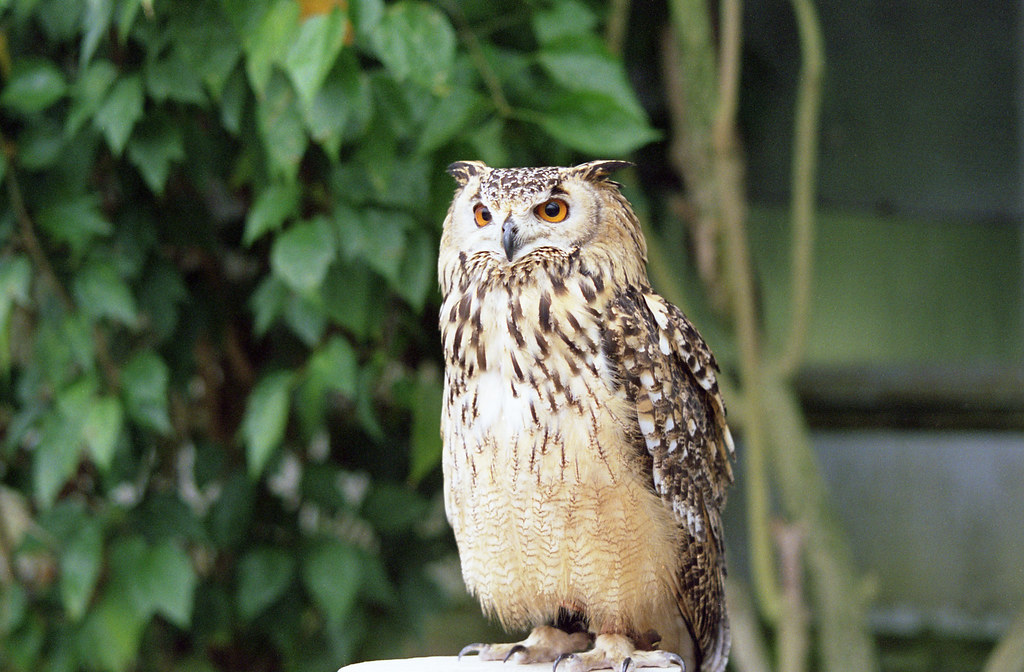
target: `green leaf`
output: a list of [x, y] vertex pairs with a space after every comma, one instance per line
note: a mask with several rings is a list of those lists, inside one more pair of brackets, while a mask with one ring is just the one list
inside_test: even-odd
[[308, 548], [303, 559], [302, 576], [305, 586], [332, 623], [339, 624], [343, 623], [355, 604], [361, 581], [360, 560], [358, 550], [336, 539], [328, 539], [315, 544]]
[[86, 121], [90, 119], [104, 102], [107, 93], [117, 76], [117, 69], [109, 60], [98, 60], [89, 64], [72, 84], [70, 90], [72, 104], [65, 126], [65, 134], [70, 137], [76, 133]]
[[348, 329], [359, 338], [365, 338], [369, 333], [371, 322], [379, 315], [378, 288], [382, 284], [368, 269], [365, 265], [360, 263], [351, 265], [335, 264], [330, 270], [321, 291], [325, 310], [330, 319]]
[[243, 244], [249, 246], [267, 232], [279, 229], [284, 222], [298, 211], [301, 193], [297, 182], [273, 183], [259, 194], [248, 213], [243, 236]]
[[273, 275], [267, 275], [250, 297], [250, 308], [254, 315], [254, 331], [257, 336], [263, 336], [274, 322], [280, 315], [290, 295], [290, 291], [281, 279]]
[[582, 35], [593, 35], [597, 24], [597, 18], [592, 10], [583, 3], [576, 0], [558, 0], [548, 8], [540, 9], [533, 14], [533, 23], [534, 33], [539, 43], [546, 46], [554, 44], [566, 38]]
[[391, 482], [383, 482], [375, 485], [368, 494], [363, 504], [363, 515], [380, 532], [388, 534], [397, 534], [406, 533], [419, 521], [423, 519], [427, 503], [411, 487]]
[[86, 29], [82, 40], [79, 60], [82, 65], [88, 65], [101, 39], [108, 31], [113, 16], [113, 0], [91, 0], [85, 4], [85, 14], [81, 23]]
[[305, 294], [291, 293], [284, 307], [284, 320], [287, 325], [302, 341], [308, 347], [313, 347], [320, 341], [326, 326], [326, 315], [323, 308], [322, 303], [316, 293]]
[[418, 154], [429, 154], [455, 138], [466, 128], [473, 112], [481, 105], [482, 97], [468, 88], [456, 87], [439, 99], [420, 134], [417, 149]]
[[137, 167], [150, 190], [159, 195], [163, 193], [171, 165], [186, 158], [180, 127], [162, 116], [151, 115], [140, 123], [136, 132], [132, 136], [128, 145], [128, 159]]
[[114, 586], [109, 588], [95, 606], [87, 612], [86, 620], [81, 631], [79, 645], [83, 651], [94, 652], [96, 665], [107, 672], [121, 672], [129, 667], [130, 662], [135, 658], [144, 628], [150, 618], [140, 616], [136, 611], [127, 592], [127, 588], [123, 589]]
[[345, 338], [338, 336], [333, 336], [310, 357], [304, 370], [304, 378], [299, 393], [298, 411], [307, 431], [312, 432], [319, 426], [323, 419], [326, 404], [325, 396], [328, 391], [340, 392], [351, 399], [355, 397], [359, 371], [356, 352]]
[[649, 126], [644, 118], [638, 116], [614, 98], [603, 93], [591, 92], [565, 93], [554, 100], [547, 112], [531, 115], [531, 119], [553, 138], [578, 151], [592, 155], [623, 156], [659, 138], [660, 134]]
[[147, 350], [139, 353], [126, 364], [121, 372], [122, 392], [124, 403], [128, 416], [140, 424], [161, 434], [170, 434], [171, 427], [167, 406], [167, 389], [169, 378], [169, 371], [165, 362], [153, 351]]
[[262, 97], [271, 78], [273, 66], [282, 62], [284, 56], [295, 41], [300, 11], [299, 3], [292, 0], [278, 0], [271, 4], [259, 20], [254, 30], [243, 34], [242, 46], [247, 56], [246, 68], [250, 83], [257, 95]]
[[190, 104], [203, 105], [206, 101], [206, 95], [203, 89], [203, 84], [191, 65], [181, 58], [174, 51], [168, 57], [158, 60], [149, 61], [145, 69], [146, 87], [152, 99], [158, 102], [169, 100]]
[[302, 23], [298, 36], [288, 51], [283, 66], [288, 73], [305, 106], [309, 107], [334, 64], [343, 46], [347, 28], [347, 17], [340, 11], [336, 9], [330, 12], [309, 17]]
[[32, 469], [34, 496], [44, 509], [53, 505], [60, 490], [76, 470], [79, 463], [81, 449], [80, 424], [67, 417], [62, 413], [52, 412], [43, 420], [39, 443], [34, 450]]
[[383, 276], [394, 289], [402, 282], [400, 272], [406, 245], [406, 228], [416, 228], [407, 214], [374, 209], [369, 209], [360, 214], [346, 208], [336, 208], [336, 219], [343, 251], [348, 259], [359, 258]]
[[135, 324], [137, 317], [137, 308], [131, 291], [120, 275], [112, 262], [107, 260], [93, 260], [80, 269], [73, 281], [73, 292], [77, 304], [84, 313], [94, 320], [109, 318], [129, 326]]
[[443, 403], [443, 387], [440, 377], [434, 371], [422, 373], [419, 380], [412, 410], [412, 423], [410, 439], [410, 456], [409, 479], [415, 485], [439, 465], [442, 452], [442, 442], [440, 432], [440, 421]]
[[622, 61], [613, 57], [599, 38], [591, 33], [582, 36], [560, 40], [544, 48], [537, 56], [540, 64], [556, 83], [568, 90], [579, 91], [593, 91], [605, 94], [613, 98], [625, 109], [642, 119], [644, 113], [628, 80]]
[[295, 377], [293, 372], [284, 371], [270, 374], [261, 379], [253, 389], [248, 398], [241, 426], [241, 436], [245, 445], [249, 475], [255, 479], [261, 474], [267, 462], [282, 442], [288, 418], [290, 394]]
[[369, 104], [368, 86], [361, 74], [357, 60], [351, 52], [343, 52], [317, 92], [311, 103], [303, 109], [306, 126], [311, 136], [332, 159], [336, 158], [342, 141], [345, 129], [356, 115], [357, 110]]
[[142, 81], [138, 75], [131, 75], [120, 79], [114, 84], [105, 101], [93, 117], [94, 125], [103, 133], [108, 145], [115, 155], [120, 155], [137, 121], [142, 117], [143, 111], [144, 95]]
[[106, 236], [112, 232], [112, 226], [99, 211], [98, 196], [90, 194], [64, 200], [58, 204], [42, 208], [37, 217], [38, 225], [56, 240], [67, 243], [75, 255], [81, 254], [92, 241], [95, 236]]
[[51, 119], [41, 118], [28, 125], [19, 138], [19, 160], [21, 167], [33, 171], [43, 170], [52, 166], [62, 160], [66, 137], [63, 126]]
[[137, 597], [146, 601], [149, 608], [165, 617], [169, 621], [181, 628], [187, 628], [191, 621], [195, 589], [197, 578], [188, 555], [177, 544], [169, 539], [147, 550], [136, 575]]
[[257, 124], [268, 161], [268, 169], [273, 177], [282, 178], [287, 181], [294, 181], [300, 162], [308, 144], [308, 140], [298, 108], [295, 94], [287, 79], [281, 73], [274, 73], [267, 86], [264, 100], [258, 102], [256, 109]]
[[406, 253], [402, 263], [400, 273], [402, 281], [395, 286], [395, 290], [417, 313], [423, 309], [428, 294], [436, 285], [437, 254], [434, 241], [434, 236], [420, 230], [412, 234], [410, 243], [406, 247]]
[[258, 615], [277, 600], [283, 593], [291, 581], [295, 571], [295, 561], [292, 555], [281, 549], [275, 548], [258, 548], [246, 554], [238, 565], [238, 586], [237, 601], [239, 612], [243, 619], [249, 620]]
[[12, 68], [10, 75], [0, 94], [0, 104], [17, 112], [28, 114], [41, 111], [51, 106], [63, 97], [67, 90], [67, 85], [64, 77], [60, 70], [48, 60], [29, 57], [16, 62]]
[[60, 558], [60, 588], [61, 600], [68, 617], [73, 621], [79, 621], [84, 615], [95, 588], [102, 564], [103, 546], [100, 525], [94, 520], [89, 520], [79, 527], [65, 545]]
[[445, 15], [434, 7], [425, 3], [405, 0], [389, 6], [374, 32], [376, 52], [379, 57], [398, 82], [408, 79], [438, 91], [447, 84], [454, 61], [456, 41], [454, 30]]
[[122, 405], [119, 399], [115, 397], [100, 397], [93, 402], [86, 416], [82, 434], [93, 461], [104, 471], [108, 471], [113, 459], [117, 442], [122, 430], [124, 413]]
[[293, 289], [299, 292], [308, 292], [319, 287], [323, 280], [329, 266], [336, 256], [334, 233], [325, 217], [321, 216], [309, 221], [297, 223], [287, 230], [277, 235], [271, 253], [271, 267], [274, 273]]

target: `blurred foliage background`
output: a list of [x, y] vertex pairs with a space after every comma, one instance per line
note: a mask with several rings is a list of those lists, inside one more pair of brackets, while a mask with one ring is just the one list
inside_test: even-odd
[[437, 239], [453, 186], [443, 167], [470, 157], [496, 166], [569, 164], [595, 158], [632, 158], [639, 166], [621, 177], [649, 232], [652, 281], [692, 316], [721, 359], [727, 399], [742, 447], [728, 526], [736, 670], [833, 670], [1022, 669], [1024, 619], [1010, 625], [1024, 598], [1020, 520], [1024, 518], [1024, 238], [1015, 65], [1019, 65], [1015, 7], [1007, 3], [897, 2], [861, 7], [798, 0], [755, 3], [447, 0], [0, 0], [0, 670], [331, 670], [354, 660], [424, 652], [445, 653], [490, 633], [463, 591], [439, 492], [441, 376], [435, 271]]

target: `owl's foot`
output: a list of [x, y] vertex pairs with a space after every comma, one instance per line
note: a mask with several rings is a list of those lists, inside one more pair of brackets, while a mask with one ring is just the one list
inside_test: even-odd
[[490, 644], [474, 643], [463, 648], [459, 653], [459, 658], [466, 654], [477, 653], [481, 660], [494, 660], [511, 661], [518, 664], [555, 661], [565, 655], [574, 654], [587, 650], [591, 643], [590, 635], [585, 632], [568, 633], [552, 626], [540, 626], [533, 629], [528, 637], [520, 642], [501, 644]]
[[589, 672], [593, 670], [610, 668], [614, 672], [633, 672], [640, 667], [667, 667], [678, 666], [681, 672], [688, 672], [682, 658], [675, 653], [659, 650], [639, 650], [631, 639], [623, 635], [615, 634], [603, 634], [597, 636], [592, 649], [582, 653], [564, 653], [555, 660], [553, 672], [559, 672], [559, 667], [564, 672]]

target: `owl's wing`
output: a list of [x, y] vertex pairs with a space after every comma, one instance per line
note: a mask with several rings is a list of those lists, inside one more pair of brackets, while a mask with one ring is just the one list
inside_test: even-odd
[[694, 327], [679, 309], [645, 287], [622, 292], [609, 304], [604, 345], [608, 359], [617, 367], [618, 378], [636, 409], [638, 451], [650, 469], [653, 487], [673, 513], [686, 538], [680, 549], [678, 584], [680, 610], [705, 660], [704, 669], [714, 669], [718, 658], [724, 660], [729, 638], [724, 601], [724, 556], [720, 514], [732, 476], [733, 443], [725, 419], [725, 409], [717, 386], [715, 358]]

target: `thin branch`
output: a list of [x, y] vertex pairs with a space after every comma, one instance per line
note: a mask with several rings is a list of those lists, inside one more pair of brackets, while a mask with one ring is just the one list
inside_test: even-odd
[[[762, 410], [760, 329], [757, 318], [754, 279], [745, 226], [746, 211], [743, 167], [735, 132], [736, 93], [738, 88], [742, 9], [738, 0], [725, 0], [723, 23], [725, 65], [715, 70], [715, 48], [711, 38], [711, 25], [704, 0], [672, 0], [669, 5], [676, 53], [666, 52], [666, 89], [679, 100], [672, 104], [674, 162], [694, 196], [699, 219], [706, 219], [716, 232], [720, 231], [724, 237], [725, 275], [730, 288], [729, 301], [737, 336], [740, 381], [747, 410], [743, 435], [746, 451], [747, 514], [750, 539], [753, 583], [761, 610], [770, 620], [777, 620], [781, 602], [770, 524], [770, 502], [767, 457], [767, 419]], [[720, 105], [718, 98], [726, 96], [726, 105]], [[724, 74], [730, 81], [720, 81]]]
[[74, 303], [69, 293], [54, 271], [53, 267], [43, 251], [36, 233], [34, 224], [26, 208], [18, 181], [11, 166], [9, 164], [6, 178], [8, 189], [8, 195], [19, 226], [19, 232], [24, 246], [39, 271], [66, 311], [72, 313], [75, 309]]
[[721, 20], [719, 58], [718, 102], [713, 131], [714, 144], [722, 150], [734, 151], [735, 139], [735, 123], [738, 106], [740, 78], [740, 60], [742, 48], [742, 0], [721, 0]]
[[609, 14], [605, 32], [605, 43], [610, 53], [617, 56], [621, 55], [623, 45], [628, 25], [630, 6], [630, 0], [611, 0]]
[[[60, 280], [44, 251], [36, 234], [34, 223], [26, 207], [20, 186], [10, 161], [6, 173], [9, 200], [19, 226], [19, 233], [23, 244], [34, 264], [67, 313], [76, 312], [76, 306], [69, 292]], [[94, 325], [93, 332], [94, 347], [97, 360], [103, 372], [106, 383], [110, 389], [117, 389], [119, 385], [119, 372], [109, 353], [105, 336], [98, 327]], [[0, 138], [0, 143], [6, 145], [6, 141]]]
[[457, 2], [446, 2], [449, 13], [455, 21], [457, 33], [466, 46], [469, 55], [491, 97], [493, 103], [499, 114], [505, 118], [513, 117], [514, 111], [503, 92], [500, 81], [487, 59], [479, 40], [469, 25], [461, 8]]
[[792, 169], [791, 217], [792, 221], [791, 302], [789, 335], [778, 364], [779, 371], [785, 378], [793, 375], [803, 359], [809, 318], [813, 269], [813, 251], [815, 228], [814, 214], [821, 93], [825, 62], [822, 32], [813, 0], [791, 0], [796, 18], [801, 45], [802, 60], [796, 104]]
[[804, 598], [803, 563], [805, 531], [799, 524], [788, 524], [778, 523], [775, 528], [775, 535], [779, 550], [779, 562], [782, 576], [783, 592], [782, 609], [779, 622], [777, 640], [777, 672], [805, 672], [807, 665], [807, 656], [809, 643], [808, 628], [809, 618]]

